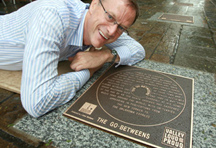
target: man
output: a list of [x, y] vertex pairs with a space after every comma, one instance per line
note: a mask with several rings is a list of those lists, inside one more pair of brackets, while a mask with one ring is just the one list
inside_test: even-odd
[[[121, 65], [131, 65], [143, 59], [145, 55], [143, 47], [137, 42], [131, 38], [124, 32], [133, 24], [137, 17], [138, 12], [135, 0], [92, 0], [91, 5], [85, 4], [79, 0], [37, 0], [23, 7], [17, 11], [7, 15], [0, 16], [0, 69], [13, 70], [22, 70], [21, 95], [21, 99], [23, 106], [29, 114], [34, 117], [38, 117], [71, 100], [79, 89], [83, 86], [93, 73], [101, 67], [104, 63], [113, 61]], [[58, 76], [57, 67], [59, 61], [68, 59], [71, 61], [71, 68], [76, 71]], [[99, 48], [105, 45], [110, 49], [92, 50], [88, 52], [84, 52], [87, 48], [92, 47]]]

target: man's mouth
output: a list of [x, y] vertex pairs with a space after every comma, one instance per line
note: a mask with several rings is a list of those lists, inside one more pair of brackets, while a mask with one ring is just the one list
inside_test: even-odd
[[104, 37], [102, 38], [105, 38], [107, 41], [108, 38], [99, 30], [100, 35]]

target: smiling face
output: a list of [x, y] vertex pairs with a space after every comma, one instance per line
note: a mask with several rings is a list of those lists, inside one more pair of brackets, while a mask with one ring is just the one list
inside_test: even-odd
[[85, 19], [84, 30], [84, 44], [87, 45], [91, 45], [97, 48], [102, 47], [104, 44], [111, 43], [117, 40], [117, 38], [122, 34], [118, 32], [119, 28], [118, 25], [119, 23], [122, 27], [126, 29], [130, 27], [133, 22], [135, 18], [136, 13], [135, 10], [127, 5], [127, 0], [102, 0], [102, 3], [106, 11], [115, 19], [118, 24], [111, 23], [112, 22], [107, 21], [107, 13], [105, 13], [103, 8], [99, 1], [100, 0], [93, 0], [91, 4], [88, 12]]

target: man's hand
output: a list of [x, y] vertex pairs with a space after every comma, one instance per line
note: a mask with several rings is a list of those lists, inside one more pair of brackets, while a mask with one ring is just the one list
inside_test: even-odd
[[95, 68], [93, 68], [89, 69], [90, 75], [91, 78], [95, 72], [99, 70], [102, 66], [99, 67]]
[[109, 49], [96, 50], [93, 48], [92, 48], [88, 51], [90, 52], [79, 52], [73, 57], [68, 58], [69, 61], [71, 61], [71, 66], [70, 64], [71, 69], [76, 70], [74, 71], [79, 71], [83, 69], [100, 69], [97, 67], [102, 67], [103, 64], [110, 61], [111, 58], [112, 60], [112, 55]]

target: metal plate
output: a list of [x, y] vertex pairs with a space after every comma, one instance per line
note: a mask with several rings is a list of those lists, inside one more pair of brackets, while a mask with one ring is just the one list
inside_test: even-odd
[[192, 7], [194, 5], [191, 3], [181, 3], [175, 2], [175, 5], [184, 6], [188, 6]]
[[104, 74], [79, 98], [68, 108], [64, 115], [104, 130], [127, 138], [131, 140], [155, 147], [183, 147], [181, 148], [191, 147], [192, 141], [192, 125], [193, 117], [192, 119], [193, 107], [193, 79], [183, 77], [130, 66], [121, 66], [117, 68], [113, 66]]
[[168, 21], [172, 21], [186, 23], [192, 23], [193, 25], [194, 21], [194, 17], [192, 16], [188, 16], [173, 14], [165, 14], [165, 13], [161, 15], [158, 19]]

